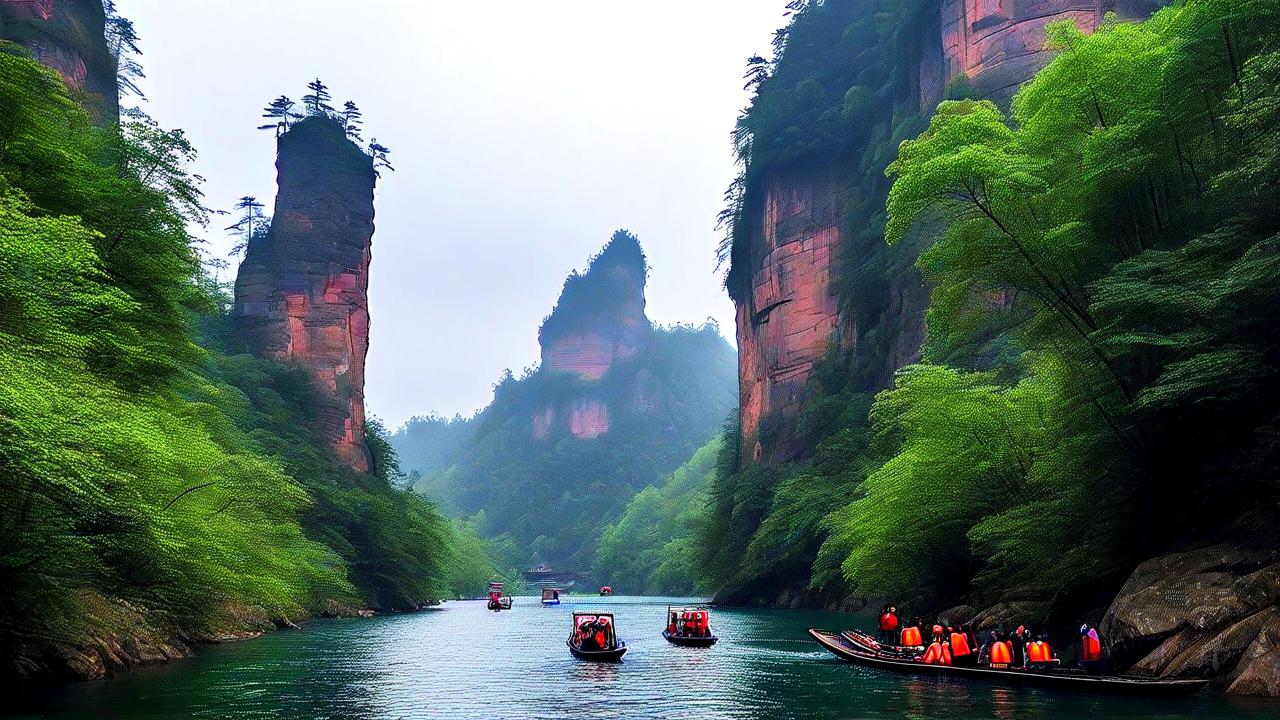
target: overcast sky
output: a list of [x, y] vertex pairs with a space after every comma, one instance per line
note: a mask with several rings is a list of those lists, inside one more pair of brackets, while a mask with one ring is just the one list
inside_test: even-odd
[[[164, 126], [185, 128], [201, 153], [196, 171], [206, 177], [207, 202], [226, 209], [241, 195], [254, 195], [271, 205], [275, 190], [273, 135], [255, 130], [263, 105], [282, 93], [298, 99], [317, 75], [331, 86], [337, 104], [352, 98], [365, 112], [366, 134], [389, 146], [398, 172], [385, 176], [378, 191], [371, 282], [372, 333], [366, 392], [369, 410], [394, 428], [414, 414], [469, 414], [488, 403], [492, 385], [505, 367], [518, 371], [538, 359], [537, 326], [553, 306], [567, 272], [584, 265], [618, 227], [639, 235], [652, 268], [647, 296], [649, 318], [664, 324], [717, 319], [732, 342], [733, 312], [716, 272], [714, 219], [734, 171], [728, 134], [746, 100], [741, 78], [748, 56], [766, 51], [786, 0], [164, 0], [116, 0], [120, 12], [134, 21], [142, 40], [147, 111]], [[214, 253], [224, 253], [234, 242], [216, 229], [207, 234]]]

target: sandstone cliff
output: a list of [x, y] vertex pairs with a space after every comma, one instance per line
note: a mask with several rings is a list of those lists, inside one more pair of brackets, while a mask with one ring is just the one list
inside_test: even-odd
[[[742, 446], [744, 461], [786, 462], [807, 450], [795, 439], [795, 427], [815, 365], [833, 348], [857, 356], [869, 390], [889, 387], [894, 370], [919, 359], [928, 294], [910, 263], [897, 265], [873, 286], [845, 288], [845, 293], [859, 298], [841, 297], [838, 277], [870, 262], [867, 240], [856, 241], [869, 217], [850, 217], [846, 209], [856, 204], [882, 204], [887, 185], [851, 184], [831, 162], [809, 159], [803, 162], [750, 168], [749, 215], [741, 239], [747, 248], [740, 254], [744, 291], [733, 294], [737, 309]], [[1087, 31], [1095, 29], [1107, 12], [1116, 11], [1127, 17], [1143, 17], [1166, 3], [1161, 0], [936, 0], [929, 0], [911, 29], [901, 36], [900, 62], [907, 64], [907, 91], [894, 98], [896, 115], [929, 115], [948, 87], [963, 77], [971, 95], [1005, 102], [1050, 59], [1043, 49], [1045, 25], [1068, 18]], [[864, 342], [866, 333], [875, 329], [875, 347]], [[848, 158], [841, 165], [865, 164], [865, 158]]]
[[342, 460], [359, 471], [369, 470], [370, 456], [364, 438], [364, 376], [369, 334], [368, 290], [376, 176], [371, 158], [348, 140], [340, 123], [314, 116], [296, 124], [278, 140], [278, 191], [272, 225], [267, 235], [250, 240], [235, 286], [236, 341], [251, 353], [298, 364], [309, 372], [324, 396], [316, 419]]
[[[521, 562], [534, 553], [559, 568], [587, 570], [599, 535], [637, 493], [680, 465], [719, 431], [736, 401], [734, 352], [715, 326], [656, 328], [645, 314], [646, 259], [637, 238], [620, 230], [583, 272], [571, 273], [555, 306], [540, 328], [541, 364], [518, 378], [507, 374], [496, 387], [493, 402], [469, 423], [471, 433], [444, 468], [406, 466], [424, 475], [421, 489], [452, 514], [480, 519], [480, 533], [512, 542]], [[420, 457], [408, 432], [391, 438], [404, 458]]]
[[70, 89], [81, 93], [81, 100], [97, 122], [104, 125], [116, 122], [119, 115], [116, 59], [108, 47], [105, 35], [106, 17], [101, 0], [0, 0], [0, 39], [15, 41], [29, 48], [38, 61], [60, 73]]

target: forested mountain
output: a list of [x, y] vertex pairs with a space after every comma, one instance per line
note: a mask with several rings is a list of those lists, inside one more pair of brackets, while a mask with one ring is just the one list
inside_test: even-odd
[[[1267, 1], [1180, 0], [1143, 23], [1070, 11], [1042, 29], [1045, 66], [1008, 101], [988, 79], [991, 57], [965, 53], [969, 29], [1017, 26], [1017, 17], [948, 18], [957, 2], [848, 2], [804, 3], [778, 39], [776, 62], [752, 65], [759, 93], [737, 129], [745, 173], [731, 196], [728, 289], [739, 305], [743, 423], [728, 435], [698, 543], [722, 598], [744, 602], [832, 602], [856, 592], [934, 609], [965, 602], [954, 614], [992, 623], [1013, 619], [1063, 628], [1101, 620], [1115, 660], [1154, 673], [1217, 672], [1234, 692], [1274, 693], [1275, 596], [1249, 590], [1279, 578], [1276, 382], [1280, 347], [1277, 331], [1280, 152], [1280, 6]], [[796, 312], [831, 318], [821, 346], [794, 332]], [[928, 81], [941, 54], [948, 100], [934, 110]], [[781, 257], [810, 273], [790, 286], [773, 274]], [[1210, 619], [1191, 612], [1198, 601], [1229, 609]]]
[[230, 298], [205, 275], [187, 227], [207, 222], [198, 180], [189, 170], [196, 153], [182, 132], [165, 130], [137, 111], [97, 128], [56, 73], [38, 64], [18, 45], [0, 43], [0, 376], [0, 615], [0, 650], [6, 675], [53, 672], [95, 677], [131, 664], [180, 656], [192, 642], [259, 631], [306, 615], [417, 607], [446, 595], [453, 532], [430, 504], [403, 488], [394, 455], [376, 423], [367, 428], [373, 471], [350, 470], [312, 422], [322, 395], [309, 373], [287, 363], [225, 352]]
[[[637, 238], [620, 230], [582, 272], [570, 275], [555, 308], [538, 331], [543, 361], [518, 379], [508, 373], [497, 383], [493, 403], [460, 428], [473, 435], [458, 447], [446, 468], [424, 473], [420, 488], [450, 511], [472, 518], [483, 510], [481, 534], [510, 541], [528, 558], [536, 555], [556, 566], [588, 571], [600, 532], [621, 514], [634, 495], [679, 466], [714, 435], [734, 402], [734, 353], [715, 326], [655, 328], [644, 314], [647, 263]], [[426, 457], [416, 446], [412, 424], [393, 439], [407, 456]]]

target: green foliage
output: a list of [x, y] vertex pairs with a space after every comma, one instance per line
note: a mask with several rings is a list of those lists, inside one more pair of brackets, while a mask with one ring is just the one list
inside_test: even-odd
[[313, 390], [304, 374], [275, 364], [201, 349], [195, 341], [197, 324], [215, 338], [224, 319], [211, 315], [223, 303], [202, 273], [186, 226], [204, 221], [197, 178], [185, 169], [195, 153], [180, 131], [165, 131], [139, 113], [109, 131], [93, 128], [54, 74], [24, 57], [0, 55], [0, 294], [0, 496], [0, 653], [17, 672], [31, 671], [67, 647], [94, 650], [133, 636], [202, 638], [239, 626], [245, 617], [280, 618], [320, 611], [329, 602], [403, 608], [442, 597], [449, 529], [427, 502], [405, 490], [389, 447], [372, 425], [377, 472], [364, 476], [341, 469], [324, 442], [308, 430]]
[[611, 313], [641, 294], [648, 272], [647, 262], [638, 238], [625, 229], [616, 231], [602, 250], [590, 259], [586, 273], [572, 272], [567, 278], [556, 306], [539, 329], [539, 339], [544, 345], [572, 331], [608, 320], [603, 314]]
[[592, 567], [593, 574], [601, 583], [613, 586], [618, 593], [657, 595], [691, 595], [705, 574], [698, 561], [693, 533], [705, 520], [707, 494], [722, 440], [716, 437], [696, 452], [659, 485], [650, 485], [638, 493], [628, 504], [618, 521], [605, 528], [600, 538]]
[[[1004, 587], [1038, 587], [1061, 603], [1096, 604], [1139, 560], [1190, 544], [1222, 540], [1266, 546], [1275, 542], [1277, 481], [1276, 371], [1280, 364], [1280, 336], [1270, 319], [1280, 300], [1280, 212], [1276, 208], [1280, 145], [1280, 8], [1268, 1], [1183, 0], [1138, 25], [1110, 20], [1088, 38], [1067, 22], [1049, 26], [1049, 44], [1061, 54], [1016, 96], [1010, 118], [989, 102], [944, 102], [925, 134], [903, 145], [888, 172], [896, 178], [889, 200], [888, 240], [906, 238], [917, 223], [943, 223], [942, 232], [918, 263], [934, 288], [926, 359], [934, 363], [903, 372], [896, 389], [877, 398], [872, 414], [884, 459], [849, 505], [827, 519], [834, 532], [823, 555], [841, 557], [845, 578], [870, 591], [951, 600], [971, 592], [991, 599]], [[977, 358], [993, 341], [1013, 351]], [[986, 364], [993, 372], [964, 372]]]

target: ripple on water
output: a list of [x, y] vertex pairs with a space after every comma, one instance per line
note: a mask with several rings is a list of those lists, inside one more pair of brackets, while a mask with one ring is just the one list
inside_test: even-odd
[[[719, 609], [712, 618], [721, 643], [705, 650], [669, 646], [659, 634], [665, 623], [666, 599], [574, 598], [558, 608], [540, 608], [536, 598], [518, 598], [513, 612], [490, 613], [481, 602], [447, 603], [443, 609], [410, 615], [314, 622], [300, 632], [282, 632], [241, 644], [215, 648], [190, 661], [132, 672], [115, 681], [75, 684], [35, 701], [40, 718], [140, 717], [377, 719], [388, 718], [632, 718], [738, 720], [784, 720], [794, 718], [1070, 718], [1280, 718], [1280, 704], [1233, 701], [1217, 695], [1170, 702], [1131, 701], [885, 675], [841, 663], [814, 646], [804, 633], [807, 627], [870, 626], [872, 618], [807, 611]], [[621, 665], [588, 664], [571, 658], [564, 643], [573, 609], [607, 609], [616, 614], [620, 634], [631, 649]]]

